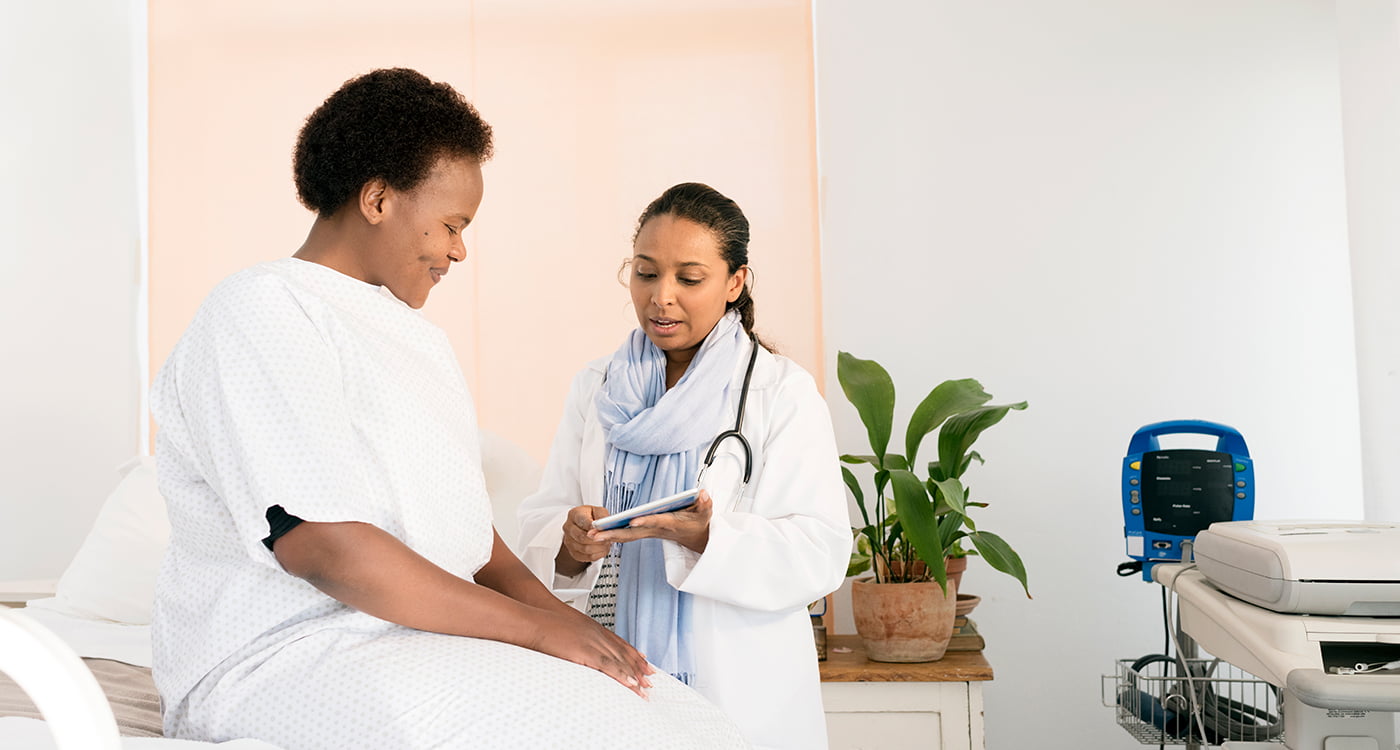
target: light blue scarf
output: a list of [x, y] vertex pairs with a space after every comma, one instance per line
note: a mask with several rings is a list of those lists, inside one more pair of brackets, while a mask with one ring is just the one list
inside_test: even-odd
[[[610, 514], [694, 487], [705, 450], [716, 434], [727, 428], [728, 391], [743, 345], [748, 339], [736, 312], [729, 312], [717, 323], [676, 385], [667, 392], [665, 385], [666, 357], [639, 329], [634, 330], [608, 363], [605, 382], [595, 402], [607, 445], [604, 504]], [[615, 632], [647, 656], [654, 665], [691, 685], [695, 668], [691, 643], [691, 597], [672, 587], [667, 580], [661, 539], [645, 539], [621, 545]]]

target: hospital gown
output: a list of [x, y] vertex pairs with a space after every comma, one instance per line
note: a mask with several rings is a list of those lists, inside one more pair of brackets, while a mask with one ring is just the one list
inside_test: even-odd
[[153, 623], [156, 682], [163, 698], [167, 735], [214, 741], [253, 736], [289, 748], [522, 748], [526, 747], [699, 748], [743, 746], [733, 725], [695, 692], [658, 673], [646, 702], [600, 672], [509, 644], [412, 630], [353, 610], [285, 572], [261, 539], [269, 533], [264, 513], [274, 504], [309, 522], [365, 522], [386, 530], [438, 566], [468, 580], [489, 558], [493, 541], [490, 508], [481, 473], [473, 402], [444, 333], [386, 291], [317, 264], [288, 257], [238, 273], [212, 291], [155, 381], [150, 402], [158, 422], [157, 473], [173, 524], [170, 545], [159, 579]]

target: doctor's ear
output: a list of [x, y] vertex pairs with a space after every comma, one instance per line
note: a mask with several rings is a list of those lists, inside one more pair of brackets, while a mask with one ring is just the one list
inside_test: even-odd
[[743, 291], [749, 288], [751, 270], [746, 264], [735, 271], [729, 280], [726, 297], [726, 301], [730, 303], [736, 302], [740, 297]]
[[377, 178], [364, 183], [358, 195], [358, 207], [361, 214], [371, 224], [378, 224], [383, 220], [385, 211], [384, 202], [388, 187], [384, 180]]

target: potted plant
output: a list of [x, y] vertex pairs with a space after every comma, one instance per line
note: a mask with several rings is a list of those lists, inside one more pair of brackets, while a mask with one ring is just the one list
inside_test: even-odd
[[[952, 635], [957, 586], [948, 587], [948, 557], [976, 552], [995, 569], [1017, 578], [1029, 596], [1025, 567], [1018, 554], [998, 535], [977, 527], [968, 510], [987, 503], [971, 502], [961, 478], [973, 461], [984, 462], [972, 446], [984, 431], [1001, 421], [1010, 410], [1025, 410], [1026, 402], [991, 406], [991, 397], [975, 379], [947, 380], [935, 387], [914, 410], [905, 429], [904, 454], [889, 452], [896, 392], [890, 376], [880, 364], [842, 352], [838, 356], [838, 381], [867, 429], [871, 454], [841, 456], [845, 464], [871, 466], [874, 492], [868, 496], [853, 472], [843, 465], [843, 477], [859, 508], [862, 525], [853, 529], [858, 544], [846, 573], [854, 576], [871, 569], [874, 575], [853, 582], [853, 615], [870, 659], [881, 661], [931, 661], [941, 658]], [[917, 454], [926, 437], [937, 430], [937, 458], [920, 467]], [[965, 550], [962, 543], [969, 542], [973, 549]]]

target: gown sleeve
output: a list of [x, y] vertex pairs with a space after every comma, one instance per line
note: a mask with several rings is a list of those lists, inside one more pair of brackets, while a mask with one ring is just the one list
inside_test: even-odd
[[570, 509], [582, 504], [601, 504], [601, 499], [584, 500], [579, 477], [587, 409], [593, 409], [593, 398], [602, 375], [589, 367], [574, 378], [538, 489], [521, 503], [518, 512], [521, 534], [521, 561], [562, 600], [583, 607], [601, 568], [601, 561], [595, 561], [577, 576], [569, 577], [557, 574], [554, 561], [563, 541], [563, 525]]
[[348, 407], [338, 354], [286, 283], [274, 277], [254, 275], [225, 286], [208, 299], [156, 382], [160, 394], [152, 400], [161, 431], [223, 501], [218, 513], [227, 514], [249, 556], [272, 566], [279, 564], [262, 539], [268, 535], [267, 510], [275, 505], [306, 521], [384, 523], [367, 493], [357, 458], [360, 454]]
[[763, 464], [755, 486], [746, 490], [753, 498], [748, 511], [716, 511], [711, 520], [710, 535], [704, 554], [698, 554], [668, 541], [667, 574], [670, 583], [680, 590], [749, 609], [776, 612], [807, 605], [841, 586], [852, 544], [845, 495], [829, 412], [810, 375], [799, 369], [783, 378], [768, 401], [769, 415], [764, 441]]

